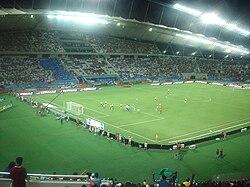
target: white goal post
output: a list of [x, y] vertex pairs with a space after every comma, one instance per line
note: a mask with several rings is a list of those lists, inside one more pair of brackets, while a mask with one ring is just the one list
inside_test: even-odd
[[69, 111], [70, 112], [78, 115], [83, 114], [83, 108], [84, 110], [83, 105], [73, 102], [69, 101], [71, 102], [66, 102], [66, 111]]

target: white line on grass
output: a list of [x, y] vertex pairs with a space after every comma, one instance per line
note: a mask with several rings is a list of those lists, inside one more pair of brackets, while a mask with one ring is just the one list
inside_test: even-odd
[[[129, 133], [137, 136], [149, 141], [154, 142], [156, 141], [151, 139], [136, 133], [130, 131], [122, 128], [120, 127], [118, 127], [110, 123], [106, 122], [102, 120], [97, 119], [89, 115], [85, 114], [83, 115], [88, 116], [92, 118], [100, 121], [106, 124], [108, 124], [113, 127]], [[47, 101], [48, 101], [48, 100], [38, 97], [42, 100]], [[56, 104], [54, 105], [61, 106], [57, 104]], [[158, 120], [160, 120], [159, 118]]]
[[188, 138], [177, 140], [167, 142], [169, 143], [173, 143], [186, 141], [191, 139], [195, 139], [196, 138], [205, 136], [214, 133], [212, 134], [219, 132], [221, 132], [228, 129], [235, 127], [241, 126], [247, 124], [249, 124], [250, 122], [247, 122], [243, 123], [229, 127], [221, 129], [214, 131], [211, 133], [210, 132], [208, 133], [203, 134], [196, 136]]
[[[250, 118], [247, 118], [245, 119], [234, 121], [223, 123], [223, 124], [208, 128], [197, 131], [196, 131], [189, 133], [185, 133], [187, 134], [177, 136], [170, 138], [159, 141], [160, 142], [161, 142], [177, 138], [183, 137], [189, 135], [195, 134], [197, 133], [206, 131], [218, 128], [218, 127], [222, 127], [226, 125], [227, 124], [231, 124], [243, 121], [245, 120], [249, 120]], [[234, 127], [233, 125], [232, 127]]]
[[160, 119], [156, 119], [144, 121], [133, 123], [128, 124], [119, 126], [120, 127], [124, 127], [133, 126], [139, 124], [147, 123], [161, 120], [165, 119], [166, 118], [162, 118]]
[[[97, 116], [100, 117], [108, 117], [111, 115], [105, 114], [105, 113], [94, 110], [87, 107], [84, 107], [87, 109], [93, 111], [97, 113], [102, 114], [101, 116]], [[47, 100], [38, 96], [36, 97], [47, 102], [49, 102], [49, 100]], [[53, 104], [61, 108], [62, 106], [58, 104], [54, 103]], [[90, 115], [84, 114], [83, 115], [91, 117]]]

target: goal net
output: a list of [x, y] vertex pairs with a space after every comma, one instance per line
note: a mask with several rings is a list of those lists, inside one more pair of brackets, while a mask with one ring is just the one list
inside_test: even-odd
[[70, 112], [78, 115], [83, 114], [83, 105], [73, 102], [66, 102], [66, 111], [69, 111]]

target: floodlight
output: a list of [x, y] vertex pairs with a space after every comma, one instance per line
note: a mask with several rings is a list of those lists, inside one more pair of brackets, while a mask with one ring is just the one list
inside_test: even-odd
[[216, 15], [217, 14], [211, 13], [206, 13], [204, 14], [200, 17], [202, 22], [205, 24], [215, 24], [220, 25], [222, 26], [226, 24], [227, 23]]
[[96, 24], [108, 24], [108, 22], [106, 20], [102, 19], [96, 15], [91, 13], [87, 13], [73, 12], [59, 11], [62, 13], [58, 14], [58, 13], [54, 15], [50, 15], [46, 16], [50, 19], [51, 19], [55, 18], [59, 20], [69, 21], [73, 21], [78, 23], [81, 24], [91, 25]]
[[56, 17], [53, 15], [47, 15], [47, 18], [52, 19]]
[[176, 54], [179, 54], [181, 52], [177, 51]]
[[229, 56], [230, 55], [226, 55], [225, 58], [228, 58]]
[[237, 28], [238, 27], [234, 24], [228, 24], [226, 25], [228, 30], [236, 30]]
[[190, 35], [185, 35], [176, 33], [178, 34], [175, 35], [191, 41], [196, 42], [202, 43], [215, 46], [216, 47], [222, 48], [225, 51], [223, 52], [229, 53], [234, 52], [232, 53], [248, 54], [250, 53], [248, 49], [241, 46], [238, 46], [230, 44], [229, 42], [225, 43], [226, 42], [219, 41], [215, 39], [205, 38], [204, 39], [196, 36]]
[[164, 50], [163, 53], [166, 53], [166, 50]]
[[192, 15], [195, 16], [199, 17], [202, 13], [202, 12], [188, 7], [181, 5], [177, 3], [172, 7], [174, 8], [181, 11]]
[[117, 26], [120, 26], [122, 24], [119, 22], [118, 21]]
[[240, 57], [241, 58], [243, 58], [242, 54]]
[[193, 52], [192, 54], [191, 52], [191, 55], [195, 55], [196, 53], [197, 52]]
[[209, 56], [210, 57], [212, 57], [211, 53]]
[[201, 21], [205, 24], [215, 24], [225, 28], [231, 31], [233, 31], [246, 36], [250, 35], [250, 31], [248, 31], [238, 27], [236, 24], [228, 23], [224, 20], [218, 17], [216, 14], [212, 13], [204, 13], [206, 14], [202, 14], [201, 18], [200, 16]]
[[31, 16], [29, 17], [33, 18], [35, 17], [31, 14]]
[[150, 33], [152, 30], [152, 28], [149, 28]]

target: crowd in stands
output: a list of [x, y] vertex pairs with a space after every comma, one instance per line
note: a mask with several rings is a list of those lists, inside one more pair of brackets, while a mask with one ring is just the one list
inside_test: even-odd
[[40, 65], [46, 70], [51, 71], [56, 80], [70, 80], [74, 79], [74, 77], [70, 71], [67, 71], [61, 62], [62, 61], [58, 58], [39, 58]]
[[115, 73], [114, 72], [104, 57], [90, 56], [71, 56], [69, 57], [64, 57], [63, 60], [64, 63], [67, 68], [68, 69], [72, 71], [76, 76], [81, 75], [85, 75], [99, 76], [109, 74]]
[[61, 57], [45, 58], [21, 57], [22, 56], [11, 57], [0, 57], [0, 81], [6, 85], [21, 84], [28, 84], [36, 82], [50, 82], [56, 80], [76, 80], [76, 77], [82, 76], [85, 77], [93, 76], [118, 75], [123, 79], [144, 78], [155, 80], [155, 78], [164, 77], [171, 79], [174, 77], [182, 78], [182, 73], [205, 73], [209, 79], [228, 80], [250, 80], [250, 67], [248, 62], [236, 62], [221, 60], [212, 60], [196, 58], [172, 56], [156, 57], [136, 57], [132, 56], [128, 57], [110, 57], [90, 55], [79, 55], [71, 56], [65, 55]]
[[[47, 181], [76, 181], [80, 183], [85, 182], [81, 187], [86, 187], [88, 182], [90, 187], [250, 187], [250, 179], [233, 180], [217, 181], [219, 180], [211, 181], [212, 180], [206, 181], [201, 181], [199, 182], [195, 180], [195, 174], [191, 174], [191, 178], [187, 177], [183, 182], [178, 179], [177, 172], [175, 172], [171, 175], [167, 175], [161, 174], [159, 179], [156, 179], [153, 172], [152, 181], [143, 180], [141, 183], [134, 183], [130, 181], [125, 182], [121, 182], [114, 178], [101, 178], [98, 173], [93, 173], [84, 171], [80, 175], [76, 172], [73, 173], [73, 176], [75, 175], [75, 177], [62, 177], [55, 172], [49, 177], [41, 175], [38, 180]], [[4, 174], [0, 177], [7, 178], [11, 178], [15, 184], [20, 183], [20, 182], [25, 183], [25, 179], [28, 179], [27, 174], [25, 168], [21, 167], [24, 171], [17, 171], [20, 172], [25, 172], [26, 175], [22, 176], [22, 179], [19, 178], [18, 181], [15, 177], [16, 173], [14, 171], [20, 164], [12, 161], [8, 165], [3, 171], [6, 172], [10, 172], [10, 174]], [[87, 176], [88, 177], [82, 177], [79, 175]], [[21, 158], [22, 160], [22, 157], [19, 157], [16, 159]], [[32, 178], [33, 180], [36, 178]]]
[[108, 61], [110, 62], [117, 72], [117, 73], [123, 77], [129, 78], [140, 77], [156, 77], [169, 76], [176, 75], [177, 73], [176, 64], [168, 58], [150, 57], [145, 57], [141, 58], [109, 58]]
[[46, 31], [46, 32], [38, 30], [33, 30], [31, 31], [24, 31], [14, 32], [0, 33], [0, 41], [1, 39], [0, 46], [0, 51], [12, 51], [31, 52], [65, 52], [65, 51], [57, 39], [56, 34], [55, 32], [51, 31]]
[[90, 39], [91, 44], [93, 45], [98, 52], [103, 53], [125, 53], [123, 54], [132, 53], [152, 54], [158, 54], [162, 53], [160, 51], [155, 44], [148, 43], [135, 41], [131, 40], [122, 39], [113, 37], [97, 36], [91, 36]]
[[[206, 74], [208, 79], [231, 80], [250, 80], [250, 67], [249, 62], [241, 61], [234, 61], [231, 59], [215, 59], [175, 56], [150, 56], [150, 54], [160, 54], [159, 50], [155, 44], [133, 40], [91, 34], [78, 31], [33, 30], [29, 31], [0, 32], [0, 52], [10, 51], [15, 52], [52, 52], [65, 53], [62, 56], [53, 58], [17, 57], [4, 57], [0, 58], [0, 82], [5, 84], [18, 84], [38, 82], [46, 82], [56, 80], [76, 80], [77, 77], [92, 76], [119, 75], [121, 79], [146, 78], [154, 80], [160, 77], [165, 77], [168, 79], [175, 79], [182, 78], [183, 73], [201, 73]], [[126, 55], [106, 56], [102, 56], [106, 53], [139, 54], [145, 54], [145, 56]], [[92, 54], [70, 55], [64, 52], [83, 52]]]
[[76, 31], [64, 31], [42, 30], [34, 30], [30, 31], [4, 32], [0, 33], [0, 51], [37, 52], [66, 52], [105, 53], [123, 53], [125, 54], [130, 53], [153, 54], [160, 54], [160, 51], [156, 45], [151, 43], [111, 37], [96, 35], [94, 35]]
[[54, 80], [52, 75], [50, 71], [47, 71], [42, 68], [38, 62], [38, 58], [20, 57], [1, 57], [0, 60], [0, 75], [1, 75], [5, 85], [22, 84], [28, 84], [36, 82], [45, 82], [52, 81]]

